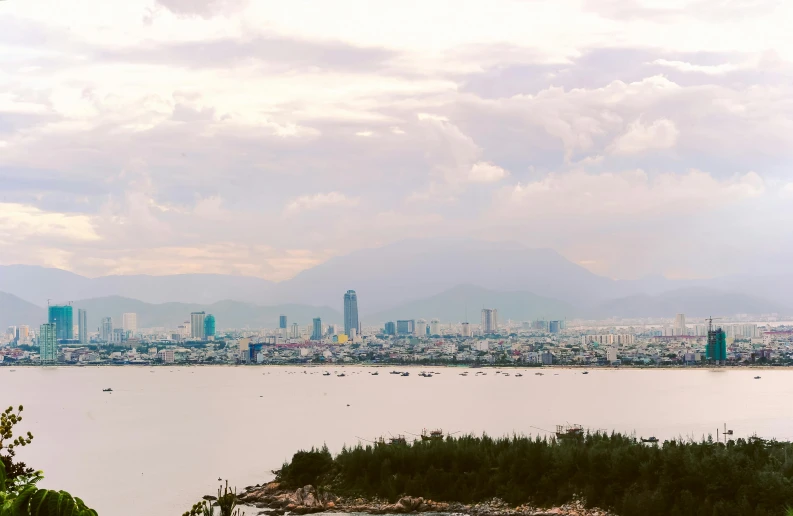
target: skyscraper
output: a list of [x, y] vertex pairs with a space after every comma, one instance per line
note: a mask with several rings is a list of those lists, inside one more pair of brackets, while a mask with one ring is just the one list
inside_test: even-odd
[[78, 338], [81, 344], [87, 344], [88, 342], [87, 314], [87, 311], [84, 309], [78, 309]]
[[71, 305], [52, 305], [48, 307], [48, 322], [55, 325], [56, 338], [59, 340], [70, 340], [74, 338], [73, 321], [73, 310]]
[[54, 362], [57, 358], [57, 324], [53, 323], [47, 323], [40, 326], [39, 336], [38, 338], [39, 342], [41, 362]]
[[122, 327], [123, 331], [128, 332], [133, 332], [137, 331], [137, 313], [124, 313], [122, 316]]
[[286, 329], [287, 327], [287, 316], [285, 315], [280, 315], [279, 318], [279, 328], [282, 329]]
[[414, 333], [415, 325], [415, 320], [398, 320], [396, 324], [397, 333], [403, 335], [408, 335]]
[[482, 332], [485, 334], [492, 334], [497, 333], [498, 329], [497, 314], [497, 309], [482, 309]]
[[429, 331], [430, 335], [440, 335], [441, 331], [440, 326], [440, 321], [437, 319], [431, 319], [429, 327]]
[[214, 337], [216, 332], [215, 323], [215, 318], [213, 314], [208, 314], [205, 319], [204, 324], [204, 334], [206, 338]]
[[296, 339], [300, 337], [300, 331], [299, 326], [297, 323], [293, 323], [291, 329], [291, 338]]
[[675, 318], [674, 327], [674, 335], [679, 336], [688, 335], [686, 324], [686, 319], [684, 314], [677, 314]]
[[721, 327], [715, 329], [712, 327], [712, 319], [709, 323], [708, 337], [706, 349], [706, 359], [716, 364], [726, 364], [727, 355], [726, 344], [726, 334]]
[[360, 330], [358, 314], [357, 295], [354, 290], [348, 290], [344, 296], [344, 331], [347, 336], [351, 335], [351, 331], [352, 329], [356, 330], [356, 333], [360, 333]]
[[396, 324], [393, 322], [386, 322], [384, 328], [384, 334], [387, 335], [396, 335]]
[[322, 339], [322, 325], [321, 318], [313, 318], [313, 327], [311, 340], [315, 340], [318, 341]]
[[111, 317], [104, 317], [101, 322], [100, 331], [100, 339], [104, 342], [111, 342], [113, 335], [113, 323]]
[[190, 328], [191, 326], [191, 338], [202, 340], [206, 338], [205, 331], [205, 321], [206, 315], [203, 311], [201, 312], [192, 312], [191, 315]]

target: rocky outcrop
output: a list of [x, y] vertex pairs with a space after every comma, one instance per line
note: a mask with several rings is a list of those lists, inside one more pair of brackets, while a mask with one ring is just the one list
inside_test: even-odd
[[271, 509], [266, 514], [273, 516], [281, 516], [285, 514], [308, 514], [320, 512], [334, 512], [380, 514], [405, 514], [429, 512], [438, 513], [455, 513], [476, 516], [614, 516], [606, 511], [595, 509], [587, 509], [581, 501], [577, 501], [547, 510], [526, 505], [512, 507], [497, 498], [484, 503], [469, 505], [457, 503], [436, 502], [419, 497], [402, 496], [397, 502], [392, 504], [384, 500], [356, 498], [340, 498], [326, 491], [318, 490], [313, 486], [308, 485], [293, 491], [282, 489], [278, 483], [274, 482], [260, 486], [251, 487], [237, 497], [239, 504]]

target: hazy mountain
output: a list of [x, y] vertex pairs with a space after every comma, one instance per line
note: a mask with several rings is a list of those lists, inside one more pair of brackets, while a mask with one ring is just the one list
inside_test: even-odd
[[234, 299], [238, 301], [268, 303], [273, 282], [253, 277], [212, 274], [186, 274], [161, 276], [141, 275], [119, 275], [89, 278], [58, 269], [19, 265], [0, 266], [0, 290], [12, 293], [28, 301], [45, 307], [48, 299], [58, 303], [81, 299], [110, 296], [122, 296], [154, 303], [176, 302], [195, 303], [211, 303], [226, 299]]
[[653, 296], [647, 295], [636, 295], [608, 301], [597, 306], [591, 316], [600, 318], [611, 317], [672, 317], [677, 313], [684, 313], [688, 317], [700, 317], [742, 314], [792, 313], [790, 308], [777, 302], [736, 292], [728, 292], [705, 287], [688, 287]]
[[4, 292], [0, 292], [0, 332], [5, 332], [6, 327], [13, 326], [27, 325], [33, 328], [37, 328], [41, 324], [47, 322], [47, 314], [46, 309], [28, 302], [16, 296]]
[[[596, 275], [569, 261], [553, 250], [528, 248], [520, 244], [473, 241], [406, 241], [380, 248], [360, 250], [345, 256], [334, 258], [275, 286], [275, 298], [281, 301], [304, 302], [307, 297], [323, 304], [341, 306], [344, 292], [348, 289], [357, 290], [360, 314], [373, 314], [412, 300], [432, 296], [461, 284], [470, 284], [498, 291], [529, 291], [541, 296], [581, 303], [607, 299], [619, 286], [616, 282]], [[621, 291], [613, 295], [624, 295]]]
[[327, 307], [314, 307], [305, 305], [291, 304], [272, 306], [263, 306], [235, 301], [222, 301], [210, 304], [178, 303], [153, 304], [117, 296], [74, 301], [75, 319], [77, 308], [87, 309], [88, 325], [92, 332], [97, 330], [103, 317], [113, 317], [114, 327], [120, 327], [123, 313], [132, 312], [137, 314], [138, 328], [159, 327], [175, 328], [184, 322], [190, 320], [190, 313], [196, 311], [204, 311], [215, 316], [217, 329], [236, 328], [274, 328], [278, 326], [279, 315], [283, 314], [287, 315], [289, 327], [295, 322], [302, 326], [310, 324], [314, 317], [321, 317], [324, 323], [340, 323], [344, 320], [339, 312]]
[[363, 317], [364, 324], [375, 324], [402, 319], [439, 319], [443, 324], [463, 322], [467, 318], [469, 322], [477, 324], [481, 321], [481, 308], [497, 308], [499, 320], [504, 321], [510, 319], [518, 321], [526, 321], [544, 317], [552, 319], [572, 318], [578, 311], [568, 303], [554, 299], [542, 297], [529, 292], [499, 292], [471, 285], [460, 285], [434, 296], [409, 302], [392, 309]]

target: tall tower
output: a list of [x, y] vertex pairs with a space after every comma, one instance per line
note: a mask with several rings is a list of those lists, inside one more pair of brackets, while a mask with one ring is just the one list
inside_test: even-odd
[[497, 316], [497, 309], [482, 309], [482, 330], [484, 334], [490, 334], [497, 333], [498, 329]]
[[137, 313], [124, 313], [122, 316], [122, 329], [126, 332], [133, 332], [133, 333], [137, 331]]
[[279, 318], [279, 329], [283, 330], [287, 328], [287, 316], [285, 315], [280, 315]]
[[191, 338], [202, 340], [204, 340], [206, 336], [205, 333], [205, 320], [206, 316], [205, 312], [201, 311], [202, 312], [192, 312], [191, 315], [190, 328], [191, 326]]
[[321, 318], [313, 318], [313, 327], [311, 340], [315, 340], [317, 341], [322, 340], [322, 325]]
[[687, 331], [685, 314], [677, 314], [675, 318], [674, 327], [674, 336], [680, 336], [687, 335]]
[[78, 309], [78, 338], [81, 344], [87, 344], [88, 342], [87, 312], [85, 309]]
[[726, 344], [726, 335], [721, 327], [714, 329], [712, 322], [712, 319], [709, 319], [707, 344], [706, 349], [706, 359], [714, 363], [723, 365], [726, 364], [727, 355]]
[[113, 323], [111, 317], [103, 317], [102, 320], [100, 330], [100, 339], [104, 342], [110, 342], [112, 338], [113, 330]]
[[48, 323], [55, 324], [56, 330], [56, 338], [59, 340], [70, 340], [74, 338], [73, 321], [73, 310], [71, 305], [52, 305], [48, 307]]
[[346, 335], [351, 335], [350, 331], [354, 329], [358, 335], [360, 334], [360, 330], [358, 314], [357, 293], [353, 290], [348, 290], [344, 296], [344, 330]]
[[211, 314], [207, 314], [204, 323], [204, 334], [206, 338], [214, 337], [216, 333], [215, 321], [215, 317]]
[[39, 336], [39, 341], [41, 362], [54, 362], [57, 358], [57, 326], [54, 322], [40, 325]]

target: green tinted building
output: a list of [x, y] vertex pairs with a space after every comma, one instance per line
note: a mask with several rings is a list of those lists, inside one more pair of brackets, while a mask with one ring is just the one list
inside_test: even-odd
[[720, 327], [716, 329], [710, 329], [708, 332], [708, 338], [706, 350], [706, 359], [711, 362], [718, 364], [725, 364], [727, 359], [726, 334]]
[[52, 305], [48, 307], [48, 323], [55, 325], [56, 339], [59, 340], [71, 340], [74, 338], [73, 323], [73, 313], [72, 306], [68, 305]]
[[209, 314], [205, 317], [204, 324], [204, 330], [205, 338], [214, 337], [216, 331], [215, 326], [215, 318], [213, 314]]
[[38, 339], [40, 350], [40, 356], [41, 362], [55, 362], [57, 358], [57, 351], [56, 324], [50, 324], [41, 324], [39, 332]]

